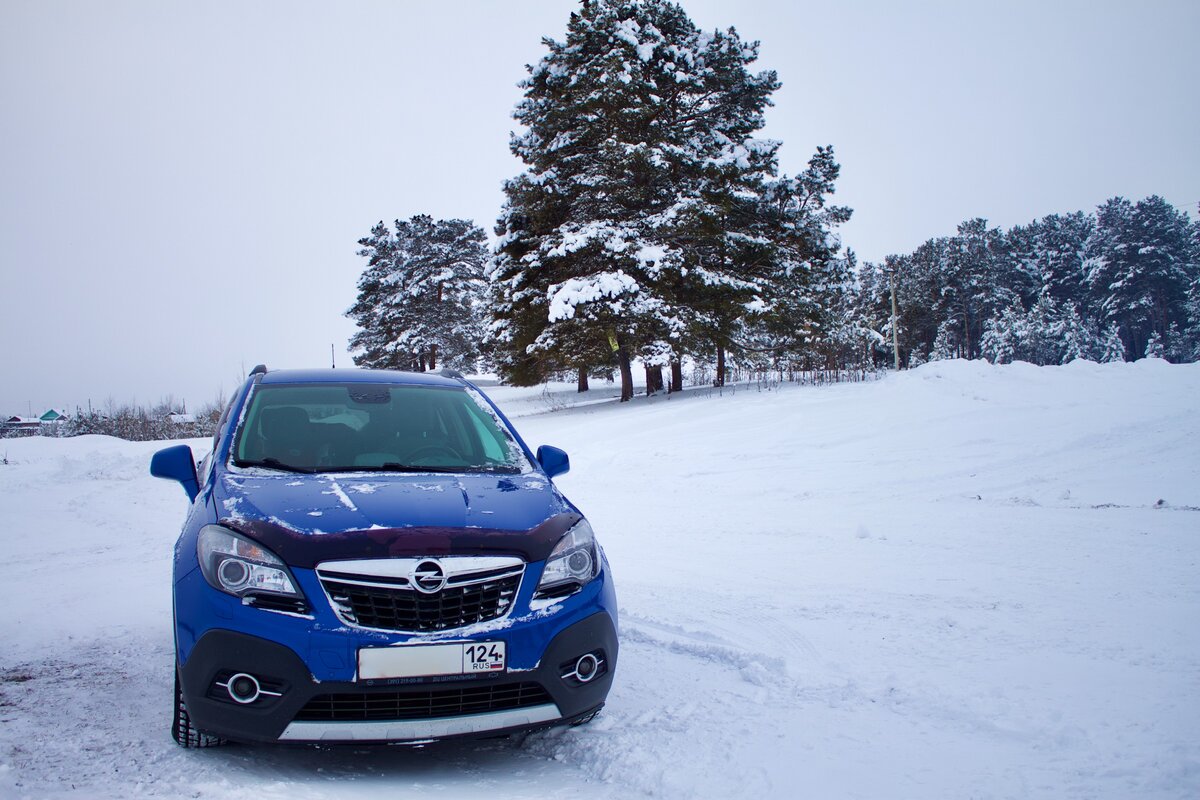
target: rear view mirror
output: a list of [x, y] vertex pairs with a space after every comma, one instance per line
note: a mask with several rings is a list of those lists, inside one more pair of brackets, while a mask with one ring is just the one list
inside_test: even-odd
[[182, 485], [190, 500], [194, 500], [199, 492], [199, 488], [193, 455], [189, 445], [178, 445], [155, 452], [150, 465], [150, 474], [156, 477], [178, 481]]
[[542, 444], [537, 451], [537, 459], [545, 472], [551, 478], [569, 471], [570, 467], [569, 458], [566, 452], [556, 447]]

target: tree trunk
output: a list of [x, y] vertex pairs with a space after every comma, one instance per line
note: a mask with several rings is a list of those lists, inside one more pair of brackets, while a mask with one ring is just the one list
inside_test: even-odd
[[661, 367], [657, 367], [645, 366], [646, 388], [646, 394], [649, 396], [663, 389], [663, 381]]
[[670, 392], [682, 392], [682, 366], [680, 361], [673, 361], [671, 364], [671, 369]]
[[625, 402], [631, 400], [634, 395], [630, 358], [628, 351], [624, 344], [620, 343], [617, 350], [617, 354], [621, 379], [621, 393], [620, 402]]
[[580, 393], [589, 391], [588, 374], [586, 367], [581, 367], [578, 369], [577, 390]]
[[726, 370], [725, 359], [725, 350], [723, 345], [717, 344], [717, 355], [716, 378], [714, 382], [714, 386], [723, 387], [725, 384], [725, 374]]
[[964, 349], [965, 353], [964, 358], [969, 359], [973, 358], [972, 347], [972, 341], [971, 332], [972, 322], [971, 317], [965, 307], [963, 312], [964, 332]]
[[424, 353], [420, 353], [418, 356], [418, 366], [420, 372], [426, 372], [426, 359]]
[[897, 373], [900, 369], [900, 357], [898, 345], [898, 321], [897, 303], [895, 285], [895, 275], [894, 271], [889, 274], [889, 282], [891, 293], [891, 308], [892, 312], [891, 323], [891, 329], [894, 358], [894, 368]]
[[437, 344], [430, 345], [429, 366], [430, 371], [436, 370], [437, 348]]

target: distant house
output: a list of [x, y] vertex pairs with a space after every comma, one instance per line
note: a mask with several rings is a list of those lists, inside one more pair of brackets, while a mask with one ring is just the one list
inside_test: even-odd
[[6, 437], [32, 436], [39, 434], [42, 422], [41, 419], [34, 417], [27, 417], [13, 416], [4, 420], [0, 428], [0, 434]]
[[67, 415], [65, 411], [57, 409], [49, 409], [39, 417], [30, 417], [12, 416], [0, 422], [0, 436], [9, 437], [32, 436], [44, 433], [55, 435], [60, 424], [67, 420]]

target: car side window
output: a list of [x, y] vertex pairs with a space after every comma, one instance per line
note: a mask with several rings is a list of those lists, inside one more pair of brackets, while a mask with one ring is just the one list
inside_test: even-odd
[[218, 421], [213, 435], [212, 452], [216, 451], [218, 441], [221, 431], [228, 419], [237, 397], [236, 390], [226, 405]]

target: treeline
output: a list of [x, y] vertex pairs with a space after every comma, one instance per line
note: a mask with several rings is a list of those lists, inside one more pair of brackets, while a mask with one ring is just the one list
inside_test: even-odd
[[[152, 441], [213, 436], [223, 409], [214, 403], [206, 404], [195, 414], [182, 414], [179, 406], [169, 400], [150, 407], [128, 404], [120, 405], [110, 404], [102, 410], [78, 409], [58, 421], [41, 424], [38, 435], [55, 437], [70, 437], [90, 434], [105, 435], [132, 441]], [[29, 435], [29, 431], [7, 431], [5, 437]]]
[[1133, 203], [1117, 196], [1090, 213], [1055, 214], [1006, 231], [988, 226], [984, 219], [961, 223], [955, 236], [930, 239], [910, 254], [888, 257], [883, 263], [863, 265], [859, 295], [860, 323], [883, 333], [890, 344], [892, 285], [895, 289], [901, 359], [909, 367], [931, 359], [982, 357], [1001, 364], [1019, 359], [1037, 364], [1060, 364], [1078, 358], [1107, 361], [1156, 356], [1175, 361], [1200, 360], [1200, 225], [1157, 195]]
[[773, 71], [751, 72], [758, 43], [742, 41], [735, 30], [701, 32], [678, 5], [660, 0], [593, 0], [571, 15], [564, 42], [545, 40], [549, 53], [531, 68], [514, 117], [527, 129], [510, 144], [527, 169], [504, 185], [506, 201], [497, 224], [498, 251], [489, 259], [481, 230], [467, 222], [417, 216], [390, 229], [381, 222], [360, 243], [368, 263], [351, 316], [361, 328], [352, 341], [360, 366], [428, 368], [485, 361], [511, 383], [529, 385], [568, 371], [585, 387], [589, 375], [619, 372], [624, 400], [632, 396], [632, 360], [645, 364], [647, 386], [681, 388], [683, 361], [711, 361], [720, 386], [732, 364], [807, 367], [832, 356], [843, 362], [865, 351], [863, 333], [849, 326], [853, 291], [852, 256], [843, 253], [833, 228], [850, 218], [850, 210], [829, 203], [839, 171], [831, 147], [818, 148], [801, 175], [778, 175], [778, 142], [756, 138], [772, 94], [780, 85]]

